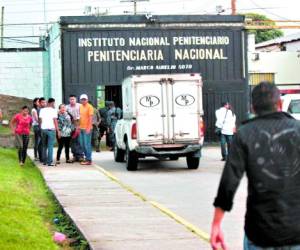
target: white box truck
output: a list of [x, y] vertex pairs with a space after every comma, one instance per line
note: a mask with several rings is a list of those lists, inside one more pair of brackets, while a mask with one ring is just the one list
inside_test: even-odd
[[158, 74], [154, 75], [134, 75], [127, 78], [122, 82], [123, 119], [119, 120], [116, 125], [115, 132], [114, 159], [118, 162], [126, 161], [127, 170], [132, 171], [137, 170], [138, 163], [138, 159], [149, 156], [153, 156], [159, 158], [168, 158], [171, 160], [176, 160], [180, 157], [186, 157], [187, 165], [189, 169], [197, 169], [199, 165], [201, 150], [204, 140], [203, 107], [202, 100], [202, 80], [200, 74], [177, 74], [161, 75]]

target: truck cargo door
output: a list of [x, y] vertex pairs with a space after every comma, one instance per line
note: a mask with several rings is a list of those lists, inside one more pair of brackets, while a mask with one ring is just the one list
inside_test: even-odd
[[199, 136], [199, 123], [202, 93], [201, 85], [196, 81], [174, 81], [170, 80], [172, 92], [172, 107], [171, 118], [172, 122], [173, 138], [174, 142], [181, 142], [193, 140], [198, 140]]
[[165, 127], [165, 122], [166, 118], [164, 113], [163, 94], [163, 88], [161, 83], [157, 82], [138, 82], [135, 84], [136, 98], [136, 110], [137, 112], [136, 117], [137, 121], [138, 141], [148, 143], [162, 143], [164, 139]]

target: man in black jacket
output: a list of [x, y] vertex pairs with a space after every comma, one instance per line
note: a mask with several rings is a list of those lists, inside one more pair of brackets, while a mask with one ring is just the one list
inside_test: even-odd
[[278, 247], [287, 247], [285, 249], [300, 249], [300, 123], [287, 113], [279, 112], [281, 106], [280, 93], [274, 84], [262, 82], [252, 90], [252, 107], [257, 117], [246, 122], [239, 129], [233, 141], [229, 157], [224, 168], [217, 195], [214, 202], [215, 212], [211, 232], [211, 244], [213, 249], [217, 249], [221, 246], [224, 250], [227, 249], [220, 225], [224, 215], [225, 211], [231, 211], [234, 195], [244, 173], [246, 173], [248, 180], [248, 188], [247, 207], [245, 219], [245, 232], [244, 249], [283, 249]]

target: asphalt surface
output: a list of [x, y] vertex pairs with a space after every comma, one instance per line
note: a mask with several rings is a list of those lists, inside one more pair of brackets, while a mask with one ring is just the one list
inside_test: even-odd
[[[147, 197], [147, 199], [158, 202], [186, 220], [209, 234], [213, 213], [213, 208], [212, 204], [217, 191], [218, 185], [224, 164], [221, 160], [219, 147], [205, 147], [202, 152], [202, 156], [199, 169], [195, 170], [189, 170], [186, 166], [185, 158], [181, 158], [177, 161], [164, 160], [160, 161], [154, 158], [148, 158], [140, 160], [138, 171], [132, 172], [127, 171], [124, 163], [117, 163], [113, 161], [113, 152], [107, 152], [93, 153], [93, 159], [94, 163], [102, 167], [120, 179], [120, 181]], [[243, 228], [246, 198], [246, 179], [244, 178], [241, 183], [234, 200], [234, 208], [230, 213], [226, 213], [222, 227], [228, 247], [235, 250], [242, 249], [244, 233]]]

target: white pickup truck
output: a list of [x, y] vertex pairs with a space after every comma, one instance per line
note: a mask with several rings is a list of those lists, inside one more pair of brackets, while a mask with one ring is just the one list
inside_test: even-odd
[[116, 142], [114, 148], [114, 157], [115, 161], [120, 162], [126, 161], [127, 170], [132, 171], [137, 170], [139, 158], [144, 158], [148, 156], [152, 156], [165, 159], [176, 160], [180, 157], [186, 157], [187, 165], [189, 169], [197, 169], [199, 165], [201, 150], [204, 140], [203, 107], [202, 100], [202, 80], [200, 74], [177, 74], [161, 75], [137, 75], [131, 76], [125, 79], [122, 84], [123, 118], [116, 123], [115, 134]]

